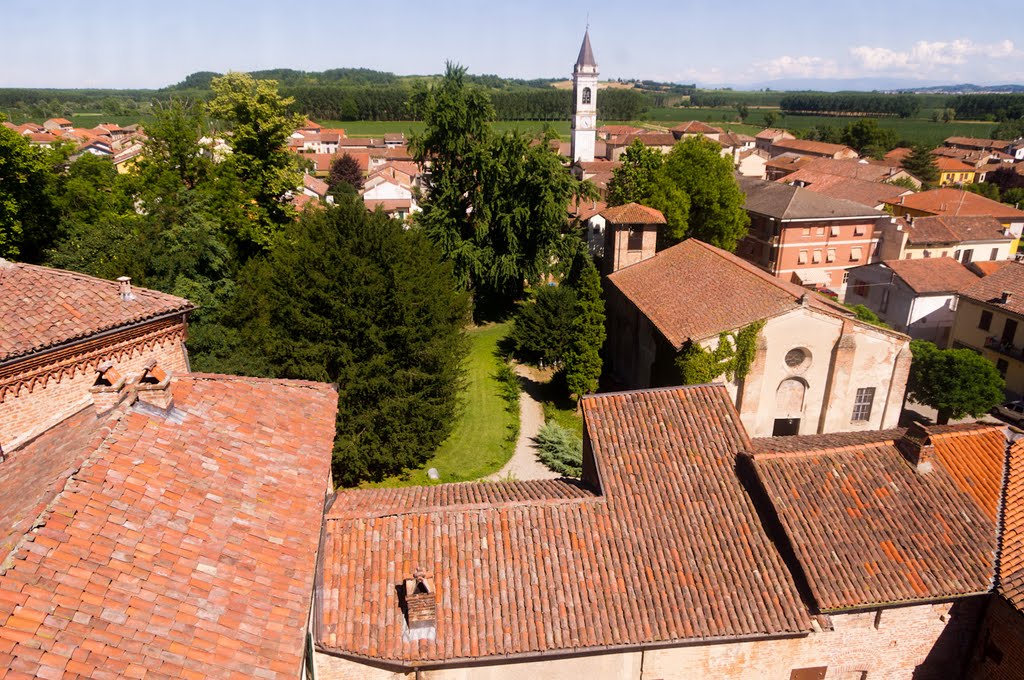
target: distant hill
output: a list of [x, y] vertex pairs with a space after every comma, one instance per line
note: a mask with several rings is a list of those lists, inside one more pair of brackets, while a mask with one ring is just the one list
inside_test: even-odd
[[[289, 69], [272, 69], [248, 72], [256, 79], [274, 79], [283, 87], [336, 86], [391, 86], [418, 80], [436, 80], [440, 75], [423, 75], [399, 76], [393, 73], [361, 68], [338, 68], [318, 72]], [[521, 87], [534, 88], [543, 88], [550, 87], [560, 79], [530, 79], [506, 78], [489, 74], [474, 75], [466, 74], [465, 80], [493, 89], [505, 89]], [[208, 71], [201, 71], [189, 75], [179, 83], [166, 87], [163, 91], [198, 90], [206, 90], [210, 89], [212, 79], [224, 74]]]
[[985, 85], [981, 86], [972, 84], [960, 84], [958, 85], [945, 85], [929, 87], [908, 88], [896, 90], [900, 92], [923, 94], [997, 94], [1024, 93], [1024, 85], [1016, 84], [994, 85]]

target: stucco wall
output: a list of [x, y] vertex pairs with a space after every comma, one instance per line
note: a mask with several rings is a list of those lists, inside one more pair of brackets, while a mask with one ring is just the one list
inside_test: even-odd
[[[864, 325], [847, 322], [844, 335], [844, 320], [804, 308], [769, 320], [762, 331], [763, 343], [753, 367], [742, 385], [743, 394], [739, 395], [740, 385], [729, 385], [730, 394], [739, 401], [741, 417], [750, 436], [772, 436], [777, 418], [800, 417], [799, 434], [880, 429], [896, 426], [905, 386], [905, 377], [900, 384], [892, 385], [898, 357], [909, 341]], [[785, 380], [797, 381], [805, 386], [803, 405], [798, 411], [781, 406], [780, 388]], [[869, 419], [862, 421], [852, 421], [857, 389], [875, 387], [875, 393]], [[786, 354], [794, 349], [802, 349], [808, 357], [804, 364], [794, 367], [786, 365]]]
[[[691, 646], [524, 663], [516, 663], [421, 672], [423, 680], [507, 680], [571, 678], [582, 680], [688, 680], [711, 679], [750, 680], [788, 680], [793, 669], [826, 666], [826, 680], [860, 680], [865, 671], [869, 680], [922, 680], [959, 677], [959, 669], [966, 661], [983, 606], [982, 597], [958, 604], [945, 603], [886, 609], [877, 620], [875, 611], [830, 616], [833, 630], [822, 630], [800, 638]], [[390, 672], [324, 654], [316, 654], [319, 680], [394, 680], [415, 675]]]
[[[964, 346], [977, 350], [986, 358], [996, 364], [1001, 359], [1007, 361], [1006, 382], [1006, 389], [1018, 395], [1024, 394], [1024, 362], [1021, 358], [1020, 350], [1024, 344], [1024, 318], [1004, 312], [998, 305], [983, 305], [971, 300], [959, 298], [950, 341], [950, 347]], [[984, 347], [986, 338], [995, 338], [1001, 341], [1007, 318], [1018, 321], [1018, 327], [1012, 345], [1017, 351], [1015, 355], [1006, 354]], [[992, 312], [992, 318], [988, 331], [978, 327], [983, 309]]]

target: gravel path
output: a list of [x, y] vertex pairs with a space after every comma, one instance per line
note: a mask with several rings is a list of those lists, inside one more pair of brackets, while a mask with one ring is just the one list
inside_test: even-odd
[[520, 429], [515, 451], [511, 459], [501, 470], [486, 479], [494, 481], [511, 479], [515, 480], [558, 479], [558, 474], [550, 470], [537, 459], [535, 448], [532, 441], [544, 423], [543, 409], [541, 405], [531, 394], [531, 387], [538, 384], [535, 379], [533, 369], [516, 364], [515, 370], [524, 389], [520, 394]]

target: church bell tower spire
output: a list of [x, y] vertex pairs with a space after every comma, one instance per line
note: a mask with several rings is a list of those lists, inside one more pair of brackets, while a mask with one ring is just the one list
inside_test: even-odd
[[576, 63], [573, 70], [574, 113], [572, 123], [572, 133], [571, 152], [573, 161], [593, 161], [595, 156], [596, 136], [595, 130], [597, 114], [596, 100], [598, 87], [598, 71], [590, 41], [588, 28], [585, 33]]

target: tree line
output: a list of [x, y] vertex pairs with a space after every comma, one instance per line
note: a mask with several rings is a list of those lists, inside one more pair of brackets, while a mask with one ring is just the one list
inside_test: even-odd
[[788, 114], [811, 113], [825, 115], [862, 114], [878, 116], [897, 116], [901, 118], [910, 118], [915, 116], [921, 111], [921, 102], [917, 96], [906, 94], [853, 93], [819, 93], [807, 92], [788, 94], [782, 97], [779, 104], [781, 110]]
[[977, 94], [975, 95], [961, 95], [953, 97], [949, 100], [947, 105], [955, 110], [958, 118], [967, 119], [1005, 121], [1024, 118], [1024, 94]]

